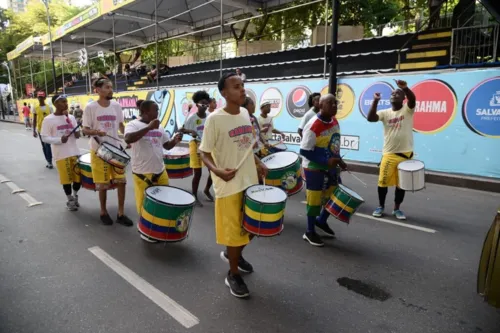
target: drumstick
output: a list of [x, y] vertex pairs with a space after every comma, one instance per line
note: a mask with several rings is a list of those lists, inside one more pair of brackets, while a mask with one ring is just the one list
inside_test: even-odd
[[250, 145], [248, 150], [246, 152], [244, 156], [235, 169], [237, 170], [242, 166], [244, 162], [253, 151], [253, 147], [256, 141], [257, 140], [253, 139]]
[[349, 174], [361, 183], [366, 187], [367, 187], [367, 184], [364, 182], [359, 178], [352, 173], [348, 170], [346, 170]]
[[270, 145], [270, 147], [274, 147], [280, 144], [284, 143], [283, 140], [280, 141], [274, 144]]
[[68, 137], [72, 135], [74, 133], [75, 133], [78, 128], [81, 127], [82, 123], [79, 123], [70, 133], [68, 136]]

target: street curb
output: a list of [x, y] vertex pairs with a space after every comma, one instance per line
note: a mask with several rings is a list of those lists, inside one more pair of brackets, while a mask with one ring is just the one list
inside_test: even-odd
[[[478, 190], [497, 193], [500, 193], [500, 179], [485, 177], [477, 177], [460, 174], [453, 174], [430, 171], [425, 171], [425, 179], [426, 183], [429, 183], [454, 187]], [[346, 160], [348, 163], [350, 171], [368, 174], [378, 175], [379, 169], [377, 165], [373, 163], [363, 163], [355, 161]], [[23, 123], [15, 121], [5, 120], [0, 119], [3, 122], [14, 123], [23, 125]], [[184, 147], [188, 147], [188, 143], [182, 141], [179, 146]], [[123, 139], [122, 135], [118, 136]]]

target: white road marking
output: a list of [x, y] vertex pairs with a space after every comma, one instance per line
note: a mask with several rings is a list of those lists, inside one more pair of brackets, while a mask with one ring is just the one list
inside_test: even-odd
[[199, 319], [173, 300], [156, 288], [118, 261], [112, 257], [99, 247], [95, 246], [87, 249], [106, 265], [119, 275], [161, 308], [186, 328], [190, 328], [198, 324], [199, 324]]
[[9, 182], [10, 180], [4, 176], [0, 174], [0, 183], [2, 183]]
[[28, 202], [28, 207], [34, 207], [32, 206], [42, 205], [43, 203], [37, 200], [27, 193], [20, 193], [19, 196], [24, 199], [24, 200]]
[[14, 183], [10, 181], [4, 183], [12, 190], [12, 194], [16, 194], [18, 193], [25, 192], [25, 190], [19, 187]]
[[[383, 218], [379, 218], [369, 215], [361, 213], [355, 213], [354, 215], [365, 218], [380, 222], [386, 223], [402, 227], [404, 227], [424, 232], [430, 233], [434, 233], [438, 232], [436, 230], [418, 226], [406, 223], [399, 222]], [[301, 201], [301, 203], [306, 204], [308, 203], [305, 201]]]
[[360, 213], [355, 213], [355, 215], [361, 217], [374, 220], [380, 222], [382, 222], [395, 225], [412, 229], [424, 232], [430, 233], [434, 233], [438, 232], [436, 230], [418, 226], [406, 223], [399, 222], [383, 218], [379, 218], [364, 214]]

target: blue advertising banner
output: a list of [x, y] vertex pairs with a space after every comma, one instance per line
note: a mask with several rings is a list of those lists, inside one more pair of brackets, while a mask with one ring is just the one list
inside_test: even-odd
[[[348, 160], [377, 163], [380, 161], [383, 144], [383, 129], [381, 123], [370, 123], [365, 119], [375, 92], [382, 94], [379, 110], [390, 107], [389, 99], [391, 91], [395, 88], [394, 77], [404, 79], [417, 96], [414, 124], [415, 158], [424, 162], [427, 170], [500, 178], [500, 114], [500, 69], [419, 74], [392, 75], [358, 78], [342, 78], [339, 82], [339, 108], [338, 115], [342, 136], [341, 145]], [[285, 142], [291, 150], [299, 152], [300, 139], [297, 130], [301, 118], [308, 109], [307, 98], [313, 92], [327, 93], [328, 80], [315, 79], [299, 81], [285, 81], [250, 84], [246, 85], [247, 95], [256, 101], [257, 106], [264, 101], [271, 101], [271, 114], [274, 118], [274, 126], [286, 134]], [[215, 87], [191, 87], [152, 93], [151, 98], [156, 100], [160, 106], [160, 118], [164, 127], [172, 133], [182, 126], [188, 114], [188, 106], [195, 91], [203, 89], [216, 99], [219, 107], [224, 106], [224, 101]], [[190, 112], [196, 112], [195, 105]]]

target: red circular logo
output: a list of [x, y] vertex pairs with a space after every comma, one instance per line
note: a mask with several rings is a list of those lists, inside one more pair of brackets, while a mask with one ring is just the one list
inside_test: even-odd
[[433, 79], [419, 82], [410, 89], [416, 94], [416, 105], [414, 119], [414, 130], [421, 133], [429, 134], [441, 131], [447, 127], [453, 120], [457, 109], [457, 101], [455, 93], [452, 88], [442, 81]]

